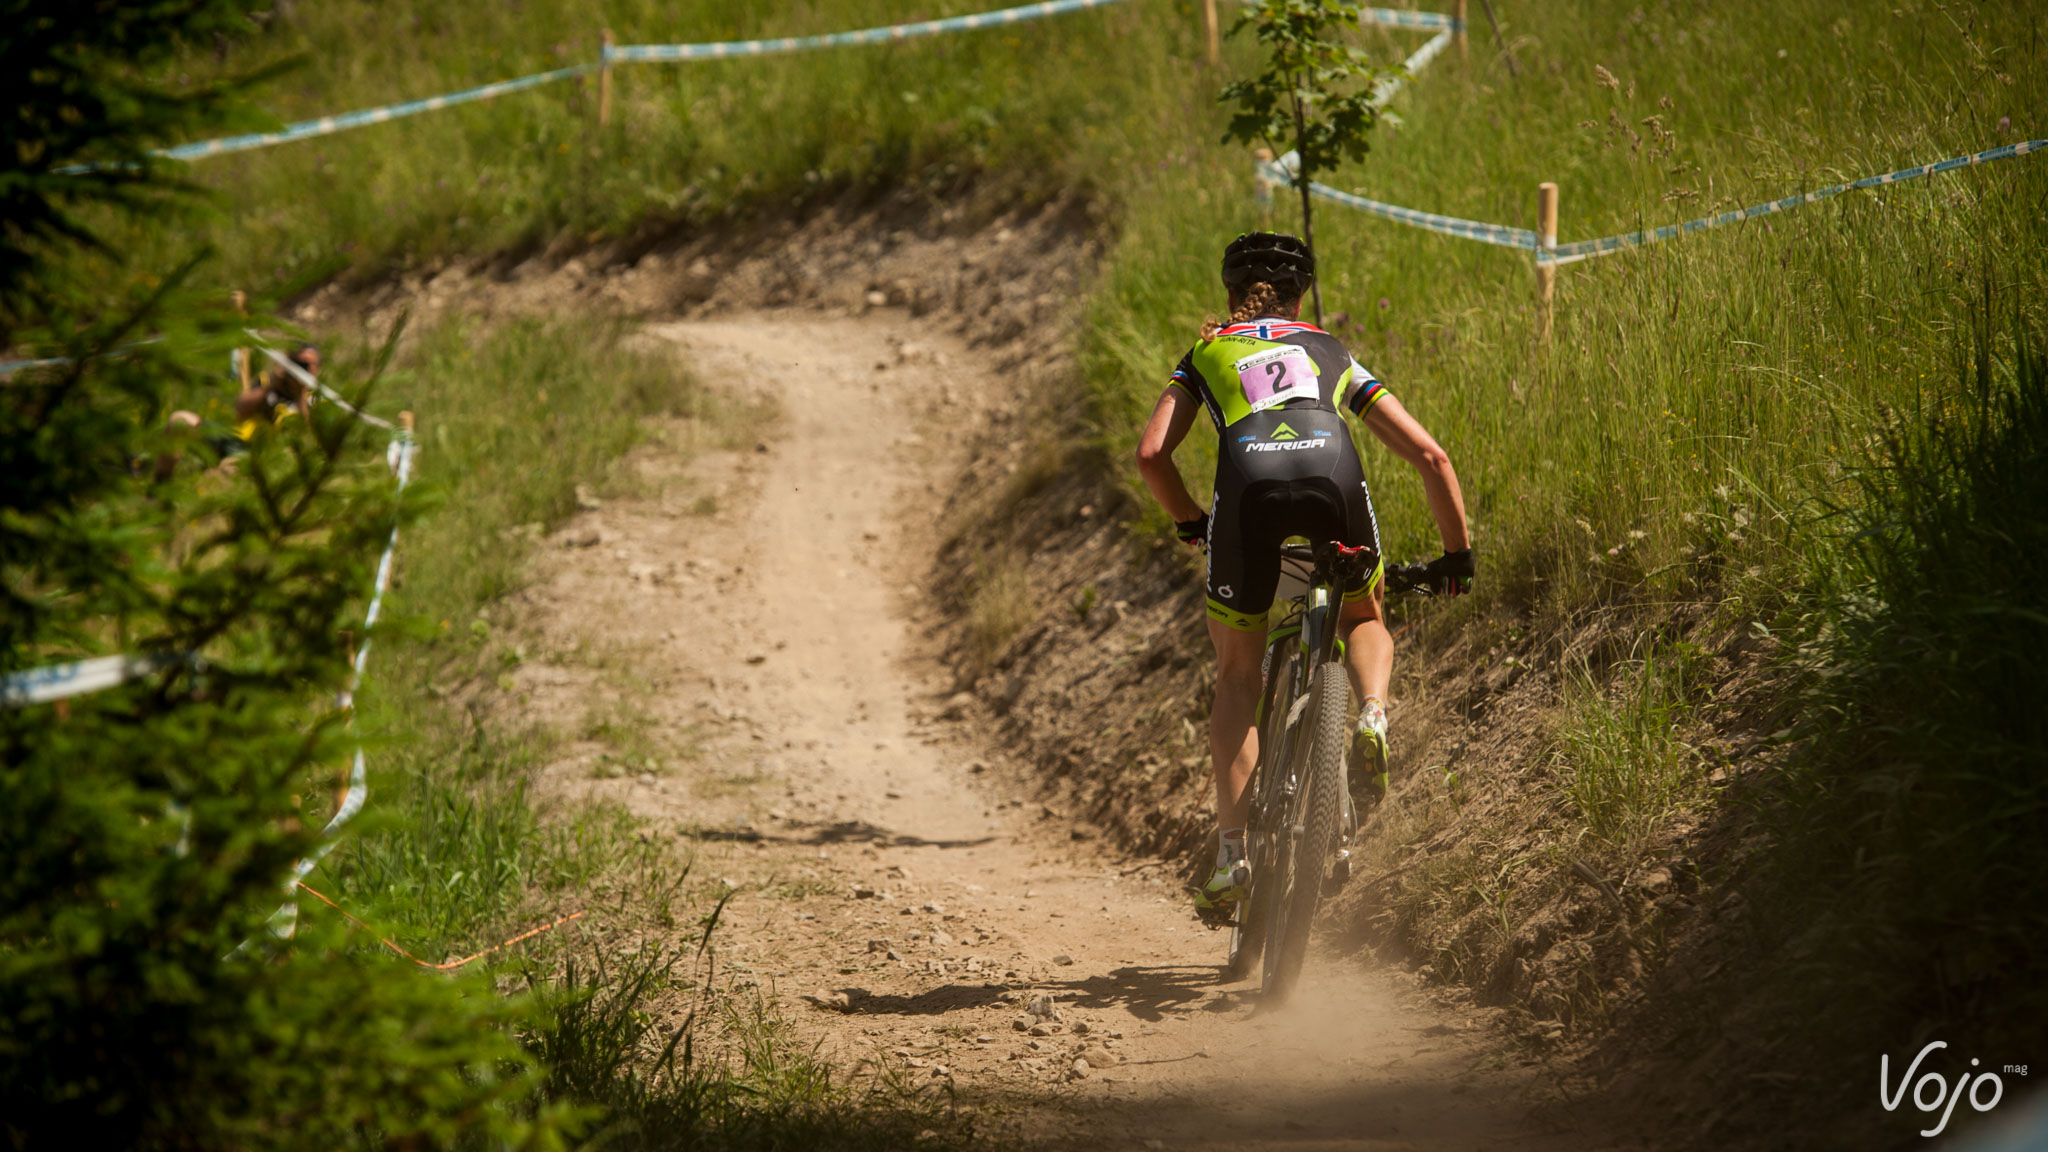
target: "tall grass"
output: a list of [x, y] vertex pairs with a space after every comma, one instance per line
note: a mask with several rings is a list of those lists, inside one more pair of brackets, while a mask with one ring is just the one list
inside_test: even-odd
[[538, 893], [570, 893], [596, 873], [647, 868], [623, 815], [593, 809], [543, 821], [526, 795], [527, 776], [549, 737], [492, 720], [499, 675], [520, 655], [495, 635], [478, 611], [523, 583], [526, 552], [542, 528], [572, 512], [578, 484], [602, 487], [613, 463], [641, 435], [648, 415], [690, 411], [696, 385], [664, 358], [628, 349], [617, 321], [588, 318], [552, 322], [518, 321], [488, 329], [453, 321], [422, 337], [388, 387], [390, 408], [403, 401], [415, 415], [420, 443], [416, 485], [434, 510], [400, 541], [396, 582], [385, 609], [410, 634], [387, 638], [373, 656], [361, 701], [375, 796], [367, 831], [338, 852], [326, 872], [352, 905], [372, 910], [417, 951], [481, 942]]
[[1625, 849], [1639, 846], [1673, 813], [1704, 798], [1708, 778], [1700, 754], [1679, 736], [1692, 711], [1691, 690], [1701, 678], [1697, 650], [1681, 641], [1627, 663], [1607, 689], [1583, 666], [1571, 672], [1553, 738], [1556, 762], [1563, 789], [1585, 827], [1596, 840]]
[[[1481, 561], [1480, 595], [1453, 613], [1511, 612], [1553, 621], [1694, 600], [1784, 634], [1815, 618], [1833, 579], [1872, 607], [1838, 610], [1817, 659], [1848, 670], [1834, 706], [1869, 743], [1831, 744], [1841, 770], [1816, 773], [1814, 810], [1843, 825], [1819, 850], [1858, 895], [1842, 923], [1899, 925], [1873, 937], [1889, 975], [1942, 963], [1942, 987], [1977, 1005], [2028, 1001], [2013, 981], [2040, 930], [2031, 915], [2001, 916], [2000, 885], [2030, 860], [2011, 830], [2039, 826], [2035, 797], [2011, 773], [2040, 735], [1990, 713], [1994, 704], [2038, 722], [2038, 679], [2014, 662], [2033, 610], [2019, 592], [1946, 583], [2013, 571], [2010, 556], [2040, 557], [2039, 535], [2012, 534], [1969, 461], [1898, 439], [1900, 467], [1860, 474], [1854, 466], [1891, 414], [1982, 410], [1981, 435], [1941, 422], [1952, 442], [2012, 462], [2033, 410], [2006, 400], [1971, 408], [1944, 364], [1987, 279], [2029, 332], [2043, 324], [2048, 158], [2033, 157], [1841, 198], [1773, 218], [1563, 269], [1552, 335], [1535, 327], [1529, 257], [1323, 207], [1317, 222], [1327, 304], [1351, 318], [1339, 332], [1451, 451], [1465, 485]], [[1246, 154], [1220, 145], [1216, 87], [1253, 67], [1251, 46], [1232, 42], [1221, 73], [1202, 69], [1196, 6], [1143, 0], [1107, 11], [937, 41], [704, 65], [621, 67], [614, 128], [596, 133], [592, 91], [575, 85], [196, 166], [229, 211], [220, 222], [135, 236], [147, 251], [218, 242], [223, 280], [277, 296], [320, 277], [601, 237], [671, 222], [714, 228], [734, 214], [798, 210], [848, 192], [898, 188], [944, 212], [978, 178], [1022, 194], [1075, 186], [1095, 192], [1118, 226], [1083, 331], [1080, 428], [1120, 477], [1143, 415], [1204, 314], [1221, 310], [1214, 265], [1224, 239], [1251, 226], [1294, 226], [1288, 211], [1257, 206]], [[1478, 26], [1468, 63], [1449, 53], [1405, 90], [1368, 159], [1330, 182], [1413, 207], [1531, 227], [1538, 181], [1562, 183], [1564, 241], [1630, 230], [2048, 132], [2043, 11], [2021, 2], [1905, 0], [1866, 10], [1808, 0], [1511, 0], [1497, 5], [1521, 71], [1512, 77]], [[228, 51], [262, 61], [305, 50], [306, 65], [264, 96], [283, 119], [385, 102], [594, 57], [600, 25], [633, 42], [809, 32], [966, 11], [982, 3], [849, 0], [768, 10], [710, 3], [435, 7], [353, 2], [306, 8]], [[1389, 455], [1364, 452], [1389, 550], [1403, 557], [1436, 549], [1420, 488]], [[455, 651], [469, 606], [511, 577], [479, 527], [443, 574], [462, 591], [406, 609], [453, 630], [438, 652]], [[1650, 688], [1622, 697], [1583, 753], [1622, 756], [1673, 718]], [[567, 506], [552, 479], [548, 500], [464, 490], [506, 527]], [[1897, 528], [1858, 538], [1814, 514], [1831, 494]], [[1980, 869], [1949, 894], [1937, 889], [1961, 871], [1915, 872], [1945, 845]], [[1365, 31], [1360, 42], [1391, 62], [1420, 42], [1415, 33]], [[1635, 787], [1612, 771], [1583, 797], [1586, 814]], [[1944, 686], [1924, 714], [1891, 704], [1927, 682]], [[1199, 434], [1182, 454], [1199, 488], [1209, 447]], [[472, 464], [505, 480], [509, 455], [477, 454]], [[215, 66], [198, 48], [183, 64], [197, 77]], [[1948, 568], [1934, 562], [1952, 545], [1974, 560]], [[491, 777], [484, 751], [457, 779]], [[451, 722], [439, 750], [474, 740]], [[1897, 506], [1899, 492], [1952, 494]], [[2013, 367], [2019, 393], [2041, 380]]]
[[2011, 310], [1987, 307], [1950, 362], [1954, 393], [1939, 404], [1895, 413], [1845, 484], [1855, 495], [1822, 528], [1845, 542], [1819, 583], [1827, 595], [1806, 649], [1817, 671], [1805, 692], [1814, 746], [1796, 776], [1784, 830], [1785, 874], [1803, 880], [1777, 893], [1786, 920], [1802, 929], [1790, 957], [1796, 982], [1825, 986], [1857, 1011], [1841, 1023], [1851, 1041], [1892, 1047], [1942, 1037], [1965, 1055], [2020, 1050], [2037, 1041], [2048, 1002], [2039, 982], [2048, 932], [2048, 686], [2040, 660], [2048, 627], [2048, 347], [2037, 321], [2004, 331]]
[[[1557, 329], [1547, 344], [1536, 334], [1528, 256], [1428, 234], [1325, 205], [1317, 224], [1328, 307], [1350, 313], [1347, 342], [1447, 446], [1465, 483], [1487, 588], [1554, 603], [1706, 593], [1769, 612], [1780, 578], [1812, 543], [1788, 515], [1885, 403], [1903, 405], [1940, 387], [1941, 350], [1970, 286], [1994, 258], [2002, 281], [2036, 288], [2043, 278], [2041, 202], [2048, 168], [2025, 160], [1828, 202], [1786, 215], [1561, 269]], [[2017, 5], [1907, 6], [1868, 15], [1821, 4], [1645, 5], [1590, 1], [1508, 7], [1522, 76], [1512, 80], [1475, 38], [1471, 65], [1447, 56], [1411, 84], [1369, 158], [1330, 182], [1414, 207], [1531, 227], [1536, 183], [1564, 184], [1563, 240], [1657, 224], [2046, 131], [2038, 13]], [[1085, 349], [1099, 438], [1113, 461], [1124, 459], [1162, 379], [1204, 315], [1221, 309], [1213, 268], [1222, 237], [1261, 223], [1294, 224], [1284, 205], [1267, 216], [1254, 207], [1247, 161], [1193, 133], [1160, 148], [1168, 167], [1149, 181], [1146, 212], [1131, 215], [1092, 311]], [[1397, 553], [1424, 554], [1436, 546], [1419, 487], [1391, 455], [1368, 449], [1366, 464], [1389, 543]], [[1619, 92], [1596, 83], [1596, 64], [1620, 77]]]
[[[1200, 17], [1192, 5], [1143, 2], [969, 34], [756, 59], [617, 66], [612, 126], [597, 129], [595, 81], [574, 81], [397, 123], [196, 163], [193, 177], [219, 192], [226, 218], [175, 234], [140, 234], [138, 245], [185, 245], [202, 236], [222, 249], [221, 279], [269, 298], [350, 269], [366, 273], [469, 254], [622, 234], [655, 221], [709, 225], [735, 214], [780, 210], [868, 188], [911, 189], [937, 199], [991, 173], [1018, 195], [1090, 187], [1115, 200], [1162, 130], [1177, 131], [1192, 81], [1202, 92]], [[345, 2], [298, 6], [227, 50], [227, 66], [298, 58], [301, 65], [262, 94], [261, 108], [284, 121], [388, 103], [598, 58], [600, 29], [611, 27], [622, 42], [700, 41], [824, 32], [984, 10], [996, 0], [843, 0], [775, 8], [693, 0], [669, 4], [622, 0], [594, 8], [552, 1], [509, 5]], [[211, 46], [197, 47], [178, 67], [196, 77], [220, 69]]]
[[[614, 963], [572, 964], [558, 977], [535, 982], [550, 1007], [550, 1024], [533, 1035], [534, 1050], [550, 1071], [544, 1092], [560, 1105], [583, 1108], [589, 1118], [583, 1146], [615, 1152], [654, 1152], [676, 1148], [874, 1150], [959, 1147], [971, 1142], [971, 1127], [946, 1114], [951, 1093], [933, 1081], [918, 1082], [879, 1066], [839, 1066], [799, 1040], [777, 1007], [759, 998], [699, 998], [678, 1023], [657, 1024], [648, 1007], [661, 994], [692, 987], [693, 957], [687, 949], [648, 949]], [[726, 1041], [715, 1052], [700, 1049], [699, 1038], [714, 1028]]]

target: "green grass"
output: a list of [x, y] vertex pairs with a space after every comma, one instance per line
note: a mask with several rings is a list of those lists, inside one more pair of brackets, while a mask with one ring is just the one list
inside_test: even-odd
[[1552, 737], [1557, 774], [1582, 826], [1597, 840], [1625, 850], [1641, 846], [1670, 815], [1707, 798], [1707, 771], [1699, 753], [1679, 736], [1693, 712], [1689, 689], [1696, 689], [1703, 676], [1697, 667], [1699, 652], [1682, 641], [1629, 662], [1614, 675], [1611, 691], [1584, 665], [1568, 673], [1567, 694]]
[[[544, 1070], [528, 1105], [596, 1148], [902, 1147], [930, 1129], [929, 1147], [951, 1146], [958, 1135], [931, 1092], [895, 1081], [884, 1070], [835, 1068], [800, 1043], [770, 1007], [701, 989], [692, 975], [697, 939], [715, 930], [724, 885], [689, 887], [689, 874], [616, 805], [544, 803], [529, 793], [529, 780], [555, 738], [518, 727], [516, 701], [493, 701], [511, 640], [488, 623], [492, 602], [524, 585], [526, 554], [538, 533], [574, 511], [578, 485], [609, 491], [614, 464], [644, 434], [648, 417], [685, 416], [700, 409], [697, 385], [664, 355], [630, 349], [624, 326], [601, 318], [477, 327], [454, 322], [421, 337], [391, 385], [419, 420], [419, 491], [432, 508], [403, 538], [386, 618], [401, 621], [374, 651], [361, 704], [373, 769], [371, 806], [310, 882], [408, 951], [430, 961], [478, 950], [575, 909], [586, 918], [475, 965], [534, 992], [524, 1004], [505, 1007]], [[652, 744], [646, 718], [625, 702], [600, 719], [598, 734], [644, 760]], [[701, 417], [699, 443], [718, 444], [752, 413], [727, 407]], [[352, 940], [368, 964], [401, 964], [360, 931]], [[623, 945], [637, 934], [682, 941], [671, 946]], [[787, 897], [813, 896], [817, 881], [796, 881]], [[679, 999], [696, 1005], [678, 1020], [663, 1021]], [[306, 901], [302, 916], [331, 919], [331, 911]], [[340, 348], [343, 364], [367, 349]]]
[[1897, 414], [1853, 472], [1860, 498], [1821, 523], [1845, 544], [1817, 580], [1826, 595], [1805, 632], [1804, 731], [1813, 744], [1789, 779], [1776, 831], [1783, 845], [1766, 908], [1790, 945], [1775, 993], [1789, 998], [1817, 986], [1857, 1010], [1838, 1022], [1842, 1048], [1903, 1046], [1902, 1036], [1945, 1038], [1961, 1053], [2017, 1050], [2032, 1042], [2048, 1005], [2038, 978], [2048, 934], [2048, 851], [2037, 831], [2048, 801], [2048, 714], [2039, 655], [2048, 631], [2048, 435], [2048, 339], [2038, 322], [2014, 325], [2012, 304], [1993, 298], [1949, 360], [1952, 398], [1938, 407]]
[[[454, 322], [424, 335], [387, 388], [414, 412], [421, 446], [416, 461], [416, 491], [433, 507], [421, 524], [401, 537], [387, 615], [403, 632], [377, 641], [362, 697], [374, 793], [366, 827], [328, 866], [347, 902], [399, 927], [408, 946], [441, 951], [483, 942], [542, 892], [565, 895], [594, 876], [622, 867], [646, 867], [620, 815], [591, 809], [544, 821], [526, 797], [526, 777], [550, 742], [546, 733], [510, 728], [493, 718], [488, 702], [512, 648], [479, 611], [522, 584], [532, 533], [507, 531], [522, 524], [552, 524], [573, 511], [576, 484], [602, 484], [613, 462], [637, 439], [645, 416], [690, 410], [695, 387], [667, 361], [623, 348], [623, 328], [602, 319], [555, 323], [519, 321], [489, 331]], [[481, 710], [456, 706], [456, 698], [476, 700]], [[342, 348], [344, 362], [360, 350]]]
[[[1971, 492], [1967, 469], [1860, 470], [1894, 413], [1923, 423], [1966, 406], [1951, 355], [1988, 284], [2022, 331], [2040, 328], [2048, 269], [2048, 158], [2030, 157], [1849, 197], [1562, 270], [1552, 334], [1537, 331], [1530, 258], [1318, 205], [1327, 307], [1351, 315], [1343, 337], [1450, 450], [1464, 483], [1480, 557], [1480, 595], [1447, 611], [1446, 625], [1512, 618], [1539, 637], [1591, 622], [1647, 633], [1673, 604], [1708, 605], [1715, 620], [1839, 638], [1810, 649], [1843, 717], [1885, 716], [1878, 702], [1916, 686], [1884, 645], [1903, 634], [1939, 658], [1943, 635], [2013, 615], [1914, 615], [1932, 546], [1887, 569], [1826, 514], [1834, 505], [1891, 514], [1898, 475], [1935, 475], [1917, 492]], [[677, 223], [707, 230], [748, 214], [796, 213], [850, 192], [903, 189], [943, 216], [971, 186], [1023, 197], [1073, 187], [1092, 193], [1117, 229], [1084, 322], [1079, 430], [1113, 476], [1138, 493], [1128, 461], [1138, 425], [1205, 314], [1222, 310], [1214, 265], [1224, 238], [1253, 226], [1295, 227], [1292, 211], [1258, 207], [1246, 153], [1219, 145], [1218, 85], [1254, 67], [1251, 46], [1232, 42], [1222, 74], [1201, 68], [1197, 6], [1144, 0], [1108, 11], [933, 41], [757, 61], [620, 68], [615, 126], [596, 133], [592, 92], [575, 85], [195, 166], [227, 211], [218, 219], [136, 238], [146, 266], [208, 240], [224, 252], [213, 274], [272, 298], [332, 274], [369, 275], [479, 251], [519, 253]], [[2048, 134], [2044, 12], [2029, 4], [1908, 1], [1862, 10], [1810, 1], [1511, 0], [1497, 4], [1522, 72], [1511, 78], [1479, 23], [1468, 63], [1449, 53], [1407, 88], [1369, 158], [1328, 181], [1399, 205], [1531, 227], [1537, 182], [1560, 182], [1564, 242], [1695, 217], [1859, 176]], [[410, 98], [592, 57], [601, 24], [629, 42], [823, 31], [979, 9], [984, 3], [853, 0], [774, 11], [690, 3], [448, 7], [343, 3], [304, 9], [228, 55], [231, 68], [307, 49], [309, 62], [262, 97], [285, 119]], [[1979, 816], [1941, 823], [1960, 799], [1985, 795], [1997, 845], [2036, 810], [1984, 766], [2017, 745], [1983, 702], [1947, 694], [1960, 719], [1829, 745], [1830, 769], [1814, 785], [1848, 829], [1821, 854], [1871, 885], [1846, 921], [1970, 929], [2001, 905], [1992, 880], [1947, 904], [1912, 869]], [[1695, 796], [1669, 726], [1683, 714], [1669, 671], [1623, 666], [1619, 684], [1583, 687], [1561, 736], [1579, 828], [1626, 839]], [[431, 467], [474, 469], [469, 488], [442, 474], [449, 501], [498, 526], [559, 515], [574, 477], [505, 485], [521, 439], [553, 418], [514, 389], [509, 403], [420, 405]], [[462, 527], [439, 577], [409, 573], [410, 614], [454, 621], [516, 580], [516, 562], [485, 529]], [[1364, 453], [1389, 551], [1401, 559], [1437, 548], [1418, 483], [1385, 452]], [[436, 743], [394, 752], [396, 766], [442, 763], [474, 795], [509, 780], [518, 754], [451, 723]], [[2004, 960], [1964, 951], [1939, 961], [1984, 982], [1954, 984], [1977, 1013], [2011, 995]], [[1507, 907], [1516, 889], [1503, 861], [1471, 859], [1463, 898]], [[1421, 43], [1423, 34], [1369, 30], [1360, 41], [1391, 62]], [[525, 832], [457, 818], [446, 838], [524, 843]], [[1970, 556], [2041, 552], [2034, 536], [1978, 536]], [[1927, 525], [1977, 524], [1986, 505], [1942, 498]], [[1928, 961], [1905, 927], [1884, 979]], [[1206, 432], [1181, 453], [1198, 492], [1211, 466]], [[2040, 716], [2037, 677], [2008, 672], [2023, 715]], [[461, 897], [502, 909], [514, 882], [501, 877]], [[535, 391], [543, 372], [507, 363], [506, 376]], [[1164, 537], [1165, 518], [1147, 511], [1135, 530]], [[2009, 655], [2018, 624], [1984, 640]], [[196, 49], [186, 65], [196, 77], [218, 66]], [[453, 339], [439, 347], [444, 368], [466, 353]], [[1008, 610], [988, 613], [987, 636], [1007, 629]], [[1982, 425], [2027, 427], [2022, 411]], [[1987, 603], [1958, 591], [1955, 614]]]
[[[1487, 589], [1564, 606], [1622, 596], [1717, 594], [1769, 611], [1773, 585], [1809, 544], [1788, 514], [1827, 480], [1832, 462], [1867, 431], [1870, 414], [1938, 388], [1941, 347], [1971, 284], [1988, 271], [2004, 285], [2039, 286], [2047, 167], [2025, 159], [1860, 196], [1561, 270], [1554, 339], [1538, 339], [1527, 255], [1432, 235], [1325, 204], [1317, 210], [1327, 306], [1355, 318], [1346, 340], [1450, 450], [1466, 486]], [[1380, 131], [1373, 156], [1329, 182], [1418, 208], [1531, 227], [1538, 181], [1563, 183], [1562, 240], [1607, 234], [1999, 144], [1998, 118], [2011, 115], [2010, 139], [2044, 134], [2038, 18], [2018, 7], [1905, 5], [1900, 16], [1846, 18], [1825, 5], [1651, 5], [1589, 3], [1509, 6], [1509, 32], [1541, 30], [1519, 49], [1520, 80], [1487, 62], [1481, 39], [1469, 67], [1447, 55], [1394, 102], [1404, 124]], [[1206, 314], [1222, 310], [1213, 272], [1219, 238], [1263, 222], [1296, 227], [1296, 212], [1256, 210], [1246, 160], [1194, 136], [1148, 184], [1148, 211], [1130, 217], [1093, 307], [1085, 349], [1098, 438], [1119, 471], [1163, 377]], [[1367, 468], [1391, 551], [1416, 556], [1437, 547], [1418, 484], [1391, 455], [1368, 449]], [[1676, 136], [1668, 156], [1613, 143], [1609, 112], [1642, 134], [1642, 118], [1660, 114]], [[1595, 85], [1596, 64], [1623, 78], [1621, 93]], [[1189, 471], [1206, 479], [1205, 434]], [[1990, 74], [1972, 70], [1981, 52], [2000, 64]], [[1796, 70], [1774, 56], [1778, 46], [1799, 54]], [[1681, 188], [1700, 197], [1666, 203]]]
[[[213, 273], [268, 300], [352, 268], [361, 274], [469, 254], [623, 234], [654, 220], [700, 223], [828, 200], [852, 190], [910, 187], [936, 200], [990, 173], [1021, 195], [1083, 186], [1115, 200], [1161, 128], [1178, 123], [1191, 78], [1199, 80], [1200, 16], [1192, 6], [1138, 3], [999, 29], [911, 42], [751, 60], [617, 66], [613, 124], [597, 129], [595, 83], [571, 82], [388, 124], [194, 164], [193, 178], [219, 193], [223, 218], [135, 238], [143, 254], [180, 252], [204, 238], [223, 253]], [[216, 60], [211, 46], [193, 50], [178, 72], [192, 78], [299, 57], [301, 66], [263, 89], [257, 105], [281, 122], [380, 105], [596, 59], [602, 26], [625, 42], [695, 41], [831, 31], [989, 9], [995, 1], [846, 0], [779, 11], [696, 0], [660, 5], [640, 0], [589, 7], [560, 3], [460, 6], [350, 2], [296, 7]]]
[[966, 631], [968, 651], [978, 670], [985, 669], [1035, 617], [1037, 609], [1023, 557], [1008, 551], [978, 557], [975, 561], [966, 604]]

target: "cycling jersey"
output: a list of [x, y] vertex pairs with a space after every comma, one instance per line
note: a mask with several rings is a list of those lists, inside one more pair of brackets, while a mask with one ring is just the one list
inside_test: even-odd
[[[1171, 381], [1205, 406], [1218, 430], [1217, 466], [1208, 544], [1207, 614], [1237, 631], [1263, 629], [1278, 582], [1281, 544], [1291, 535], [1378, 548], [1376, 524], [1362, 469], [1339, 411], [1339, 403], [1361, 417], [1388, 394], [1383, 384], [1347, 353], [1339, 340], [1311, 324], [1264, 318], [1222, 328], [1214, 339], [1196, 344], [1174, 370]], [[1346, 600], [1368, 596], [1382, 576], [1378, 568], [1363, 587], [1347, 591]]]

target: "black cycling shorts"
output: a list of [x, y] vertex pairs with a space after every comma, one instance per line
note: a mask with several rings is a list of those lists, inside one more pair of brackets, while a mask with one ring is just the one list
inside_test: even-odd
[[[1208, 546], [1207, 615], [1238, 631], [1264, 629], [1279, 580], [1282, 544], [1290, 537], [1301, 536], [1313, 543], [1332, 541], [1379, 550], [1376, 520], [1360, 464], [1335, 414], [1303, 420], [1300, 412], [1288, 412], [1304, 434], [1291, 441], [1272, 437], [1263, 426], [1254, 434], [1226, 438], [1212, 510]], [[1364, 586], [1346, 591], [1347, 602], [1369, 596], [1383, 575], [1378, 567]], [[1257, 444], [1302, 445], [1303, 451], [1259, 451]], [[1329, 434], [1307, 438], [1310, 423], [1329, 423]]]

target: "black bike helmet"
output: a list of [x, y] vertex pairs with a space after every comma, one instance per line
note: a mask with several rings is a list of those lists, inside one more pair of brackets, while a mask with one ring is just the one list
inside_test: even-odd
[[1222, 279], [1226, 288], [1234, 292], [1258, 282], [1267, 282], [1278, 288], [1296, 293], [1306, 291], [1314, 277], [1314, 259], [1307, 245], [1299, 238], [1288, 234], [1265, 232], [1254, 232], [1240, 235], [1227, 246], [1222, 262]]

